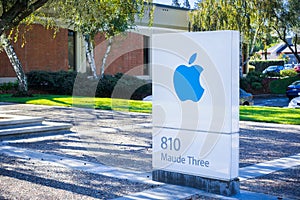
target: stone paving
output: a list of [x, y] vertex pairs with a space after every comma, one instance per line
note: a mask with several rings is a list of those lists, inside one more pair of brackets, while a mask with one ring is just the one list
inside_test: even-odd
[[[51, 121], [73, 123], [73, 134], [57, 135], [52, 135], [41, 137], [31, 137], [5, 138], [2, 144], [18, 148], [82, 161], [96, 163], [100, 165], [147, 173], [151, 172], [151, 155], [152, 151], [151, 132], [151, 114], [127, 113], [76, 108], [69, 108], [13, 104], [0, 105], [0, 112], [5, 113], [30, 116], [39, 116]], [[70, 168], [58, 167], [35, 161], [34, 165], [27, 159], [0, 154], [1, 159], [0, 172], [0, 199], [91, 199], [95, 198], [106, 199], [115, 198], [157, 187], [156, 184], [137, 182], [131, 182], [125, 179], [94, 174]], [[245, 167], [255, 164], [295, 155], [300, 153], [300, 126], [295, 126], [248, 122], [240, 122], [240, 167]], [[241, 181], [241, 189], [269, 194], [278, 197], [294, 199], [299, 199], [300, 195], [300, 164], [297, 166], [272, 173], [258, 178]], [[202, 199], [201, 195], [197, 198]]]

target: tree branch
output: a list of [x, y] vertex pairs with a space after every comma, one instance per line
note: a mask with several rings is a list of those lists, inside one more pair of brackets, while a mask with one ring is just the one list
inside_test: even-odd
[[6, 12], [1, 16], [0, 23], [0, 36], [3, 32], [3, 31], [11, 29], [13, 27], [18, 25], [23, 19], [27, 17], [35, 11], [49, 1], [47, 0], [37, 0], [37, 1], [30, 5], [28, 5], [28, 1], [16, 1], [16, 3]]
[[283, 36], [281, 35], [279, 29], [278, 31], [274, 25], [273, 28], [277, 33], [279, 38], [284, 42], [294, 55], [298, 61], [299, 63], [300, 61], [300, 57], [297, 53], [297, 49], [296, 45], [298, 44], [295, 44], [295, 52], [294, 50], [291, 46], [290, 44], [289, 46], [288, 40], [287, 42], [285, 35], [286, 37], [286, 28], [284, 28]]
[[3, 12], [2, 10], [2, 15], [6, 13], [7, 7], [7, 1], [2, 1], [2, 6]]
[[298, 36], [299, 35], [295, 34], [294, 45], [295, 51], [297, 54], [297, 44]]

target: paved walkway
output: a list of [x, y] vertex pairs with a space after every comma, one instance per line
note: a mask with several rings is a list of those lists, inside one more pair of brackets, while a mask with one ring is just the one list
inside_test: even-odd
[[[0, 150], [1, 161], [0, 166], [0, 199], [18, 199], [20, 195], [26, 199], [36, 199], [61, 199], [65, 198], [82, 199], [109, 199], [114, 198], [133, 199], [163, 199], [185, 198], [192, 195], [198, 199], [220, 199], [220, 196], [208, 194], [194, 189], [163, 184], [151, 181], [151, 115], [144, 114], [115, 112], [75, 108], [70, 108], [24, 105], [0, 105], [0, 112], [13, 114], [45, 117], [47, 120], [72, 123], [74, 133], [63, 135], [52, 135], [41, 137], [27, 138], [7, 138], [1, 143]], [[277, 197], [296, 199], [300, 197], [300, 163], [299, 159], [300, 147], [300, 126], [293, 126], [248, 122], [240, 122], [240, 150], [241, 184], [242, 194], [233, 198], [238, 199], [277, 199]], [[104, 184], [104, 180], [111, 184]], [[270, 194], [264, 196], [260, 193]], [[13, 190], [19, 194], [13, 194]]]

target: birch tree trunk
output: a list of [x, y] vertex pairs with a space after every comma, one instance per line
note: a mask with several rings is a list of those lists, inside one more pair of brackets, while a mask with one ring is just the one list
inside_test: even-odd
[[94, 56], [94, 50], [93, 45], [90, 39], [90, 36], [88, 35], [84, 35], [85, 45], [86, 52], [86, 56], [87, 60], [92, 72], [94, 80], [95, 79], [99, 78], [98, 77], [96, 72], [96, 68]]
[[103, 78], [105, 67], [107, 58], [111, 50], [112, 42], [112, 37], [109, 37], [108, 41], [108, 45], [107, 46], [106, 51], [102, 59], [101, 72], [101, 78]]
[[5, 33], [2, 33], [0, 39], [1, 45], [5, 51], [12, 65], [17, 77], [19, 89], [19, 94], [22, 95], [27, 96], [28, 94], [28, 90], [26, 77], [21, 63], [17, 56], [15, 51], [12, 45], [7, 37]]
[[240, 35], [239, 39], [240, 37], [239, 46], [239, 70], [240, 78], [244, 77], [243, 76], [243, 58], [242, 47], [243, 37], [241, 33], [240, 34]]

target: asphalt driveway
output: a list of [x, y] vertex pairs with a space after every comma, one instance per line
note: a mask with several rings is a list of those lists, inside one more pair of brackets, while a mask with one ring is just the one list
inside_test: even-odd
[[[143, 172], [151, 172], [152, 136], [151, 126], [152, 118], [151, 114], [129, 113], [87, 109], [43, 106], [16, 104], [0, 105], [0, 112], [19, 115], [40, 116], [49, 121], [54, 121], [72, 123], [74, 133], [70, 135], [63, 135], [28, 139], [24, 138], [13, 138], [4, 144], [17, 148], [50, 155], [79, 160], [85, 163], [97, 163], [101, 165]], [[0, 155], [0, 195], [0, 199], [20, 199], [20, 194], [27, 195], [25, 199], [44, 199], [51, 196], [58, 199], [70, 198], [75, 199], [113, 198], [152, 187], [151, 185], [138, 184], [134, 185], [126, 181], [118, 181], [117, 177], [108, 178], [65, 168], [58, 168], [39, 162]], [[245, 167], [295, 155], [300, 153], [300, 126], [274, 124], [250, 122], [240, 122], [240, 167]], [[298, 166], [286, 169], [253, 179], [241, 181], [241, 189], [270, 194], [282, 198], [298, 199], [300, 195], [300, 184], [299, 180], [300, 166], [300, 161]], [[105, 185], [104, 181], [109, 181], [110, 184]]]
[[262, 106], [279, 107], [287, 107], [289, 103], [289, 99], [286, 96], [282, 95], [278, 96], [270, 95], [257, 95], [259, 96], [254, 96], [254, 105], [257, 106]]

